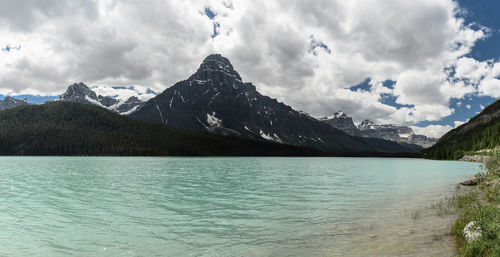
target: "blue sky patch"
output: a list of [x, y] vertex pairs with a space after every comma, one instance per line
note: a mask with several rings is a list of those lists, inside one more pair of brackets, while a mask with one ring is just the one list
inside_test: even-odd
[[362, 82], [357, 85], [353, 86], [349, 88], [350, 90], [355, 92], [359, 90], [360, 91], [370, 91], [371, 87], [370, 81], [371, 81], [369, 77]]
[[[211, 35], [211, 38], [214, 38], [220, 34], [220, 30], [219, 32], [220, 27], [220, 23], [219, 23], [214, 19], [218, 16], [217, 12], [216, 12], [209, 7], [207, 5], [204, 10], [204, 15], [208, 17], [213, 23], [213, 31]], [[231, 6], [232, 8], [232, 4], [231, 2]], [[226, 5], [226, 3], [223, 4]]]
[[381, 94], [379, 101], [380, 102], [386, 105], [392, 106], [397, 108], [398, 109], [405, 107], [410, 108], [416, 107], [413, 105], [405, 105], [397, 103], [397, 97], [391, 94], [383, 93], [385, 94]]
[[15, 46], [7, 45], [6, 44], [4, 48], [2, 48], [2, 51], [8, 53], [15, 50], [17, 51], [21, 50], [21, 45]]
[[423, 121], [416, 124], [414, 126], [424, 127], [430, 125], [449, 125], [454, 127], [454, 121], [460, 121], [464, 122], [480, 113], [483, 108], [493, 103], [496, 99], [492, 97], [486, 96], [469, 95], [461, 99], [452, 98], [450, 101], [450, 107], [454, 109], [453, 114], [446, 117], [438, 121]]
[[[49, 96], [31, 95], [13, 95], [15, 96], [11, 96], [11, 97], [16, 99], [23, 100], [26, 98], [29, 103], [36, 104], [42, 104], [48, 101], [57, 99], [59, 96], [60, 95], [53, 96]], [[0, 95], [0, 99], [3, 100], [5, 99], [5, 95]]]
[[211, 37], [214, 38], [220, 34], [219, 30], [220, 26], [220, 24], [219, 23], [214, 21], [213, 24], [213, 35], [212, 33]]
[[326, 53], [331, 54], [331, 51], [325, 43], [321, 41], [317, 41], [312, 34], [310, 37], [310, 42], [308, 52], [311, 53], [316, 56], [318, 55], [318, 48], [324, 50]]
[[217, 13], [216, 13], [209, 7], [205, 7], [205, 8], [204, 12], [207, 17], [212, 20], [214, 20], [217, 15]]
[[484, 26], [490, 28], [490, 36], [484, 40], [477, 41], [471, 52], [468, 56], [476, 59], [479, 61], [483, 61], [491, 59], [497, 60], [500, 55], [500, 30], [500, 15], [498, 15], [500, 8], [500, 1], [494, 0], [486, 0], [482, 1], [472, 0], [458, 0], [458, 2], [462, 8], [466, 11], [463, 17], [465, 20], [465, 24], [477, 24], [474, 26]]

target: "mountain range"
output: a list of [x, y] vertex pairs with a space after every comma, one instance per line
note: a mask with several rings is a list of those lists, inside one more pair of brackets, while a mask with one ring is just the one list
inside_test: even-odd
[[415, 144], [427, 148], [433, 145], [437, 140], [437, 139], [415, 134], [413, 130], [410, 127], [406, 126], [387, 124], [378, 125], [369, 120], [363, 120], [357, 127], [354, 123], [352, 117], [348, 116], [344, 113], [340, 111], [332, 115], [319, 119], [327, 124], [344, 132], [352, 136], [371, 138], [376, 138], [388, 140], [400, 143]]
[[[76, 83], [69, 86], [65, 92], [57, 98], [54, 102], [70, 102], [97, 106], [122, 115], [127, 115], [135, 119], [156, 123], [166, 127], [192, 131], [203, 134], [207, 132], [236, 139], [275, 143], [283, 145], [293, 145], [336, 154], [358, 154], [415, 152], [423, 149], [413, 141], [395, 140], [388, 136], [367, 136], [371, 131], [355, 127], [349, 117], [338, 115], [337, 120], [341, 119], [346, 121], [343, 126], [333, 126], [329, 120], [320, 121], [303, 112], [297, 111], [291, 107], [272, 98], [260, 94], [252, 83], [243, 82], [241, 77], [227, 58], [217, 54], [207, 56], [195, 73], [185, 80], [179, 82], [157, 94], [148, 89], [147, 96], [139, 94], [122, 96], [110, 94], [108, 90], [102, 90], [95, 87], [91, 88], [82, 83]], [[0, 108], [8, 109], [21, 105], [29, 105], [27, 101], [7, 97], [4, 101], [0, 103]]]
[[500, 147], [500, 101], [496, 101], [466, 123], [448, 132], [438, 140], [414, 133], [410, 127], [390, 124], [376, 124], [366, 119], [356, 126], [352, 118], [341, 112], [320, 119], [316, 119], [270, 97], [260, 94], [252, 83], [243, 82], [241, 77], [227, 58], [217, 54], [207, 56], [195, 73], [188, 78], [175, 84], [158, 94], [147, 88], [137, 89], [133, 87], [90, 87], [80, 82], [69, 86], [64, 94], [44, 104], [31, 104], [25, 99], [21, 100], [8, 96], [0, 102], [0, 154], [99, 155], [274, 155], [329, 156], [333, 155], [364, 156], [420, 151], [426, 158], [441, 159], [458, 159], [467, 152]]

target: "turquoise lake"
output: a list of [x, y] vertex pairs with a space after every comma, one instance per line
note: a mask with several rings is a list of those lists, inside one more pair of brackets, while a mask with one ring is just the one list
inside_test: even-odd
[[[431, 204], [453, 194], [457, 190], [457, 182], [467, 179], [480, 171], [478, 164], [464, 162], [385, 158], [166, 158], [116, 157], [0, 157], [0, 255], [5, 256], [453, 256], [453, 241], [449, 236], [449, 227], [455, 217], [437, 217], [430, 208]], [[410, 217], [418, 212], [420, 217], [416, 219]]]

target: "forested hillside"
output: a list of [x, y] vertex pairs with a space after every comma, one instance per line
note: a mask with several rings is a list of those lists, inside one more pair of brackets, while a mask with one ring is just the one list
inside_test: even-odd
[[225, 137], [207, 133], [190, 131], [172, 128], [152, 122], [137, 120], [113, 113], [100, 107], [77, 103], [63, 102], [51, 102], [41, 105], [30, 105], [0, 112], [0, 155], [130, 155], [167, 156], [171, 155], [194, 156], [235, 156], [239, 155], [278, 156], [296, 155], [301, 156], [321, 156], [331, 154], [317, 150], [268, 142]]
[[439, 141], [433, 146], [423, 151], [425, 157], [433, 159], [459, 159], [468, 151], [475, 151], [483, 149], [491, 149], [500, 146], [500, 100], [498, 100], [487, 107], [479, 114], [466, 123], [450, 131], [439, 139]]

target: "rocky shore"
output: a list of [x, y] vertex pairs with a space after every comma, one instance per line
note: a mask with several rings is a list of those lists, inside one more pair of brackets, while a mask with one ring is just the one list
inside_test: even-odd
[[464, 155], [463, 157], [458, 160], [462, 161], [475, 162], [482, 163], [486, 163], [488, 161], [489, 157], [490, 156], [480, 155]]

